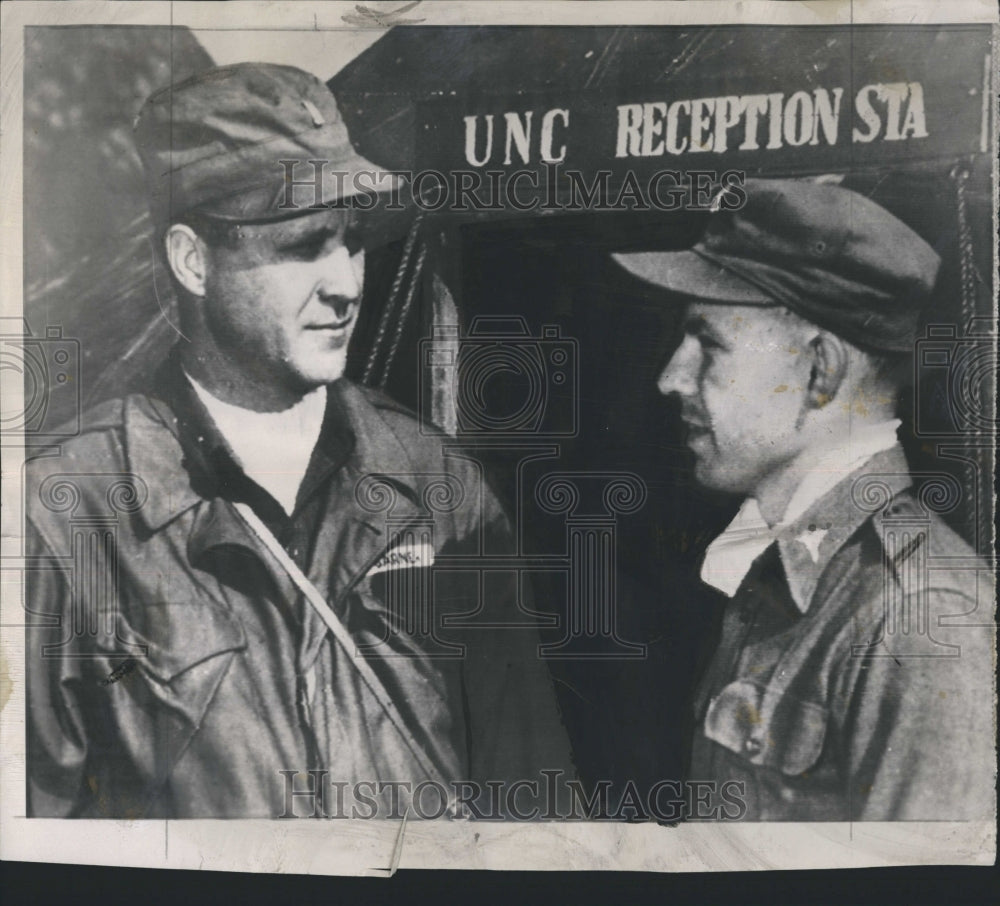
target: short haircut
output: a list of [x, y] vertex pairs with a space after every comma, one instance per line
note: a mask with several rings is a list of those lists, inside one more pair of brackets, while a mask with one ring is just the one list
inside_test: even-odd
[[890, 394], [895, 414], [899, 417], [910, 399], [913, 387], [913, 355], [908, 352], [892, 352], [865, 349], [861, 350], [868, 360], [871, 376]]
[[238, 223], [221, 220], [204, 215], [196, 211], [191, 211], [178, 217], [170, 224], [163, 228], [161, 233], [164, 238], [170, 227], [176, 224], [186, 225], [198, 235], [205, 243], [211, 247], [234, 248], [238, 235]]

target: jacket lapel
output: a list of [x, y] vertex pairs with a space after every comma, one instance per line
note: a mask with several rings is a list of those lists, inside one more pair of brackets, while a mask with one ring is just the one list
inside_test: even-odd
[[[360, 389], [345, 380], [330, 386], [356, 439], [352, 455], [332, 480], [327, 508], [329, 516], [320, 528], [316, 541], [313, 568], [310, 575], [340, 618], [350, 625], [350, 616], [347, 612], [347, 597], [392, 544], [396, 534], [426, 516], [420, 502], [420, 478], [415, 473], [409, 456], [398, 439]], [[317, 619], [308, 619], [303, 655], [303, 667], [311, 666], [326, 635], [325, 626]]]

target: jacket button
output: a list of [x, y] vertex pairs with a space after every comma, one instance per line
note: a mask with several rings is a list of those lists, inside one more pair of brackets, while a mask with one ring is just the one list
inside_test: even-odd
[[759, 753], [762, 747], [760, 739], [749, 737], [744, 744], [744, 751], [749, 755], [753, 756]]

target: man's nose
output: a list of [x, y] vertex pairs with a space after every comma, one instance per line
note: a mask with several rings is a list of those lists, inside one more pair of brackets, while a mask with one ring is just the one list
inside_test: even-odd
[[362, 287], [360, 278], [348, 249], [341, 244], [322, 260], [323, 273], [319, 288], [324, 297], [342, 300], [355, 300], [360, 298]]
[[692, 396], [696, 390], [696, 381], [698, 350], [697, 341], [691, 337], [686, 337], [674, 353], [660, 374], [657, 381], [657, 387], [660, 393], [664, 395], [675, 393], [681, 396]]

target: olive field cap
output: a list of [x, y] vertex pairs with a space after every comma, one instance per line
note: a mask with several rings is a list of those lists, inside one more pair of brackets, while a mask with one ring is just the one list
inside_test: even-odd
[[[134, 123], [135, 141], [145, 170], [153, 221], [162, 226], [189, 212], [235, 222], [280, 220], [308, 212], [311, 207], [333, 206], [357, 193], [389, 189], [392, 177], [355, 152], [333, 94], [317, 77], [291, 66], [249, 62], [207, 70], [149, 96]], [[322, 165], [322, 191], [313, 184]]]
[[744, 185], [746, 200], [740, 210], [715, 210], [701, 239], [690, 250], [617, 253], [613, 259], [639, 278], [693, 300], [730, 305], [783, 306], [860, 347], [889, 352], [913, 351], [920, 313], [932, 293], [940, 265], [940, 257], [918, 234], [881, 206], [852, 191], [833, 184], [801, 180], [750, 179]]

